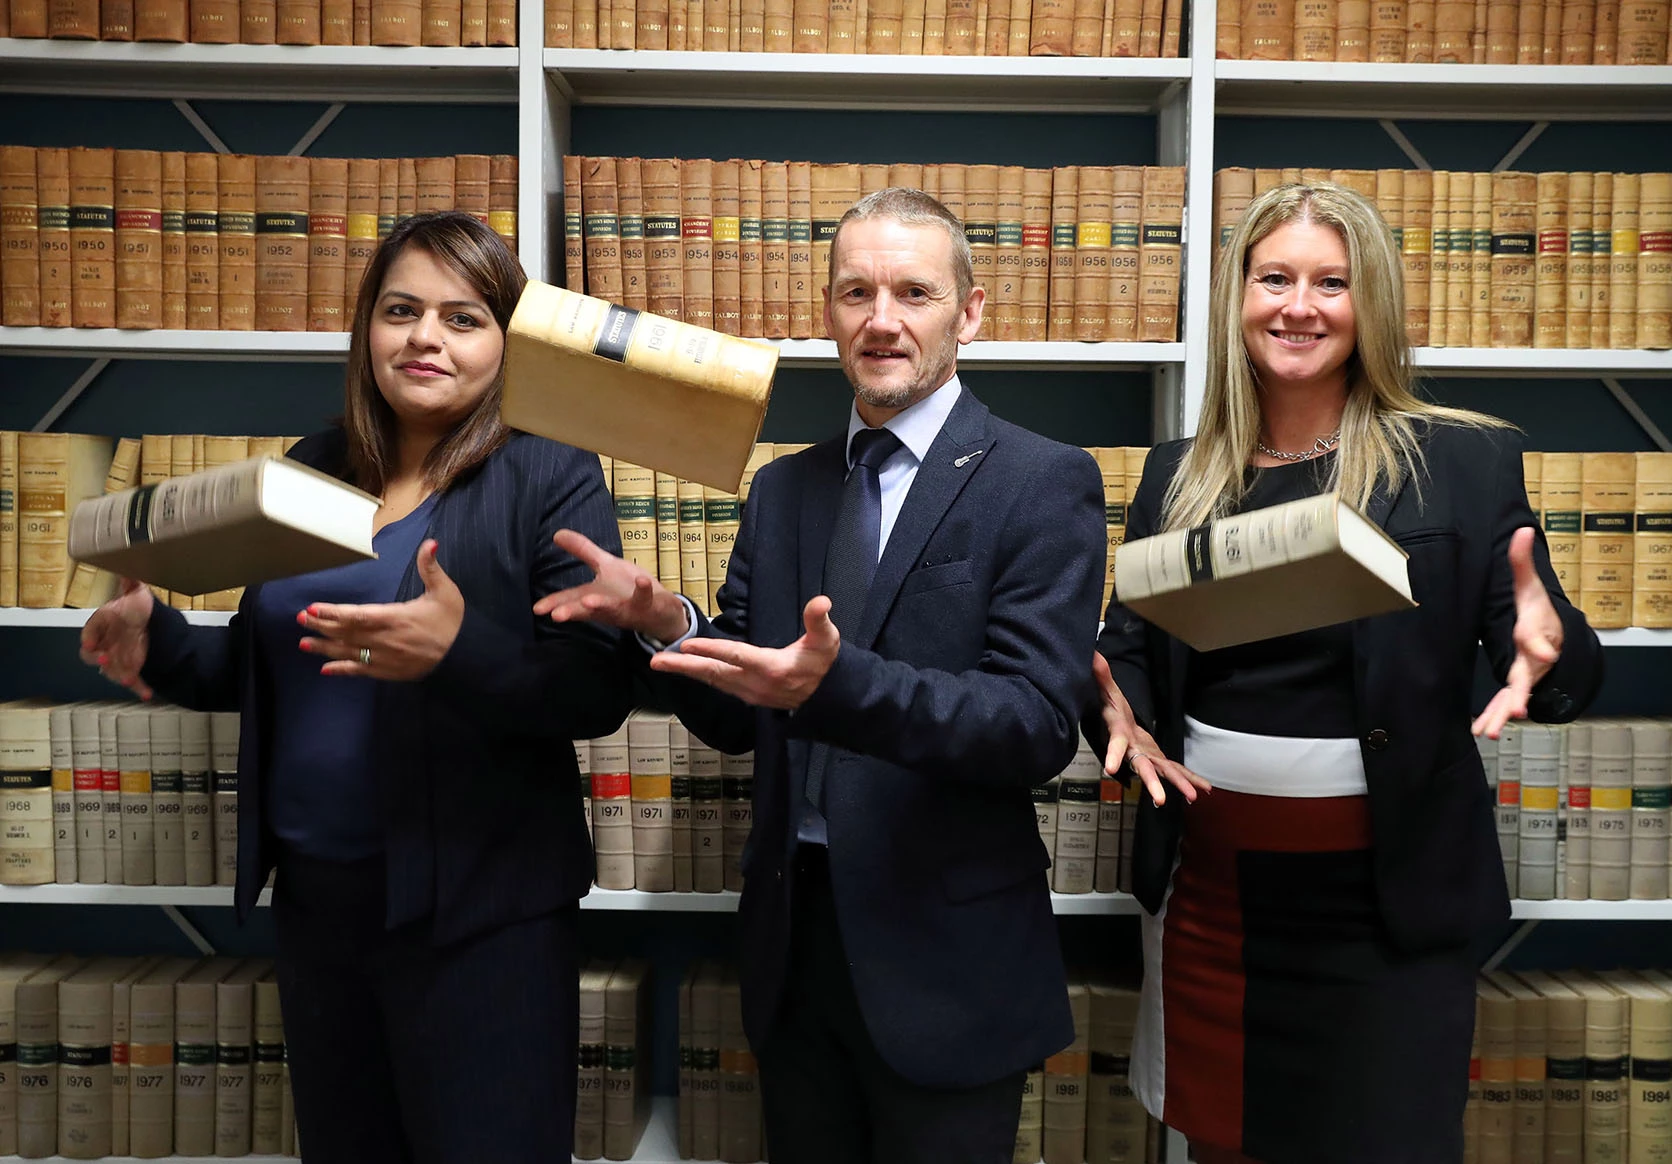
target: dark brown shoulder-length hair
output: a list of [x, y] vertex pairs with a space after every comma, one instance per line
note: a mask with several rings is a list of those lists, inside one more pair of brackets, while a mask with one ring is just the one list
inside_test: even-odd
[[[345, 388], [344, 420], [350, 480], [362, 490], [381, 496], [395, 459], [397, 418], [378, 388], [368, 349], [369, 328], [390, 266], [408, 248], [422, 249], [467, 282], [482, 299], [503, 332], [507, 328], [527, 279], [518, 261], [495, 231], [471, 215], [457, 210], [419, 214], [399, 222], [369, 262], [360, 285], [353, 319]], [[423, 467], [426, 483], [437, 492], [448, 489], [459, 477], [482, 463], [509, 438], [511, 431], [499, 419], [504, 366], [474, 409], [430, 451]]]

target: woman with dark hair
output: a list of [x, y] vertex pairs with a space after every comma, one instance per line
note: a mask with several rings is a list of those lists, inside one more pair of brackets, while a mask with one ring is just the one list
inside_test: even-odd
[[589, 624], [557, 625], [531, 614], [535, 598], [585, 581], [590, 572], [552, 543], [552, 531], [568, 526], [617, 548], [614, 511], [595, 455], [507, 429], [498, 418], [506, 328], [526, 280], [497, 235], [467, 214], [420, 214], [399, 224], [368, 265], [355, 309], [342, 425], [299, 442], [288, 455], [379, 496], [373, 560], [248, 588], [228, 628], [194, 626], [133, 581], [87, 621], [81, 656], [145, 698], [154, 693], [191, 708], [241, 711], [237, 911], [246, 917], [274, 868], [278, 970], [299, 1131], [310, 1161], [546, 1162], [569, 1158], [577, 1032], [576, 910], [591, 881], [592, 863], [570, 741], [613, 732], [630, 706], [611, 631]]

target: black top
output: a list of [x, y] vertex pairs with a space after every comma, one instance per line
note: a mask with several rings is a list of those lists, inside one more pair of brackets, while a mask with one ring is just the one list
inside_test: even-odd
[[[1234, 731], [1263, 735], [1312, 738], [1350, 738], [1357, 735], [1354, 707], [1351, 624], [1346, 623], [1211, 651], [1189, 653], [1185, 685], [1185, 713], [1201, 722]], [[1334, 452], [1305, 461], [1269, 468], [1248, 470], [1249, 490], [1238, 513], [1302, 499], [1324, 491], [1333, 464]]]

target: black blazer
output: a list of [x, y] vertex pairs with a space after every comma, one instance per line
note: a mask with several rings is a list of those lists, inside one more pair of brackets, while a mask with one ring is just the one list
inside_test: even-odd
[[[796, 805], [801, 804], [810, 743], [833, 745], [825, 779], [831, 883], [859, 1003], [875, 1046], [893, 1069], [921, 1086], [960, 1087], [983, 1084], [1038, 1063], [1073, 1039], [1063, 966], [1029, 787], [1060, 773], [1074, 753], [1078, 712], [1089, 692], [1087, 649], [1093, 635], [1105, 553], [1100, 476], [1087, 455], [994, 418], [965, 388], [919, 470], [878, 566], [860, 627], [842, 640], [836, 661], [813, 696], [793, 714], [751, 708], [698, 683], [650, 672], [641, 649], [637, 661], [660, 704], [676, 711], [697, 737], [727, 752], [755, 751], [754, 823], [744, 855], [741, 911], [744, 1022], [753, 1045], [762, 1047], [781, 1000], [788, 956]], [[822, 590], [823, 559], [846, 472], [845, 437], [770, 463], [756, 477], [719, 600], [722, 614], [700, 631], [777, 648], [801, 637], [803, 606]]]
[[[1434, 423], [1421, 434], [1426, 470], [1394, 492], [1376, 491], [1366, 513], [1407, 551], [1415, 608], [1353, 622], [1356, 721], [1367, 778], [1379, 909], [1391, 940], [1408, 952], [1461, 946], [1511, 916], [1490, 795], [1470, 729], [1471, 690], [1478, 642], [1501, 683], [1513, 659], [1514, 602], [1507, 547], [1516, 528], [1538, 524], [1525, 494], [1520, 433]], [[1170, 757], [1182, 756], [1185, 677], [1189, 648], [1125, 609], [1115, 597], [1097, 645], [1133, 709]], [[1580, 715], [1602, 685], [1603, 655], [1595, 633], [1562, 593], [1540, 531], [1535, 537], [1535, 563], [1565, 628], [1563, 655], [1533, 693], [1528, 714], [1541, 722], [1562, 722]], [[1150, 913], [1159, 908], [1169, 879], [1185, 807], [1182, 797], [1169, 796], [1162, 810], [1143, 797], [1138, 817], [1133, 877], [1136, 896]], [[1188, 444], [1177, 440], [1152, 451], [1130, 513], [1128, 539], [1145, 537], [1160, 528], [1162, 498]], [[1093, 747], [1106, 747], [1107, 734], [1094, 707], [1084, 724]]]
[[[389, 927], [429, 917], [437, 944], [552, 911], [586, 895], [594, 872], [571, 740], [607, 734], [619, 727], [630, 706], [615, 632], [584, 622], [558, 626], [530, 611], [537, 597], [590, 580], [590, 571], [550, 542], [557, 528], [572, 527], [619, 553], [618, 527], [596, 456], [520, 433], [485, 462], [438, 497], [425, 536], [438, 540], [437, 560], [463, 593], [467, 608], [457, 638], [443, 660], [421, 682], [377, 684], [375, 763], [384, 798]], [[241, 919], [253, 906], [276, 861], [275, 841], [263, 822], [263, 785], [273, 706], [250, 617], [259, 587], [251, 586], [228, 628], [191, 626], [178, 611], [159, 603], [153, 612], [144, 678], [161, 696], [193, 709], [240, 710], [239, 839], [236, 903]], [[341, 476], [346, 464], [342, 430], [332, 430], [298, 442], [289, 456]], [[404, 602], [423, 590], [415, 563], [409, 564], [396, 596]]]

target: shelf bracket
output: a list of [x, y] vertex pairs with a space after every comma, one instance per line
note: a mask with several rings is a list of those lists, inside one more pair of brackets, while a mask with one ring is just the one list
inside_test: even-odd
[[1507, 171], [1520, 157], [1543, 133], [1550, 126], [1548, 121], [1535, 122], [1531, 127], [1493, 168], [1494, 173]]
[[1539, 924], [1539, 920], [1524, 920], [1515, 930], [1491, 955], [1481, 967], [1482, 971], [1495, 971], [1507, 957], [1511, 953], [1530, 936]]
[[111, 362], [107, 357], [92, 361], [82, 373], [33, 427], [32, 432], [47, 432], [61, 416], [83, 393]]
[[1672, 441], [1668, 437], [1642, 409], [1630, 393], [1617, 379], [1605, 378], [1601, 381], [1622, 407], [1643, 430], [1660, 451], [1672, 452]]
[[345, 104], [339, 102], [331, 105], [303, 135], [291, 149], [286, 156], [297, 157], [302, 156], [325, 130], [345, 109]]
[[1421, 170], [1431, 170], [1433, 167], [1392, 119], [1384, 119], [1378, 121], [1381, 127], [1401, 150], [1412, 162], [1415, 167]]
[[174, 106], [181, 114], [199, 133], [209, 144], [216, 153], [229, 155], [232, 151], [202, 118], [188, 100], [177, 98], [172, 101]]
[[198, 951], [202, 955], [213, 955], [217, 952], [198, 928], [183, 915], [177, 906], [166, 904], [159, 907], [164, 914]]

